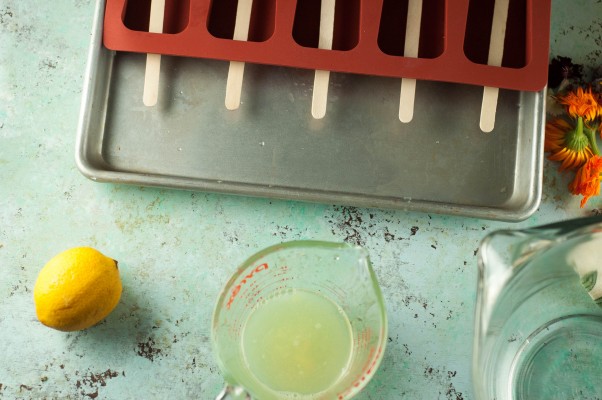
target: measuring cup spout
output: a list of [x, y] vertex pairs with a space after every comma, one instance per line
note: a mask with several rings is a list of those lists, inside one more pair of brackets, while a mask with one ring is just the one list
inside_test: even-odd
[[[502, 288], [516, 273], [520, 268], [551, 248], [585, 235], [594, 234], [600, 235], [600, 223], [602, 223], [602, 217], [596, 216], [569, 220], [522, 230], [502, 230], [494, 232], [485, 237], [479, 248], [478, 261], [479, 274], [478, 285], [480, 298], [478, 304], [485, 307], [490, 304], [494, 304]], [[580, 276], [586, 275], [585, 269], [593, 269], [589, 264], [586, 268], [584, 264], [588, 258], [595, 257], [600, 253], [593, 251], [579, 251], [579, 257], [571, 265]], [[599, 238], [595, 240], [588, 238], [588, 247], [594, 247], [601, 242]], [[576, 254], [578, 250], [586, 250], [579, 248], [574, 248], [572, 252], [568, 252], [566, 262], [570, 262], [571, 254]]]

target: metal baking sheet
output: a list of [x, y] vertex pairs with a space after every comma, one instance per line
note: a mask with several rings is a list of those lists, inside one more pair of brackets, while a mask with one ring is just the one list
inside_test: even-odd
[[229, 112], [224, 105], [228, 61], [223, 61], [162, 56], [159, 101], [155, 107], [146, 107], [141, 103], [146, 55], [108, 51], [102, 45], [102, 23], [104, 2], [100, 0], [97, 5], [87, 67], [77, 139], [76, 161], [81, 173], [96, 181], [155, 186], [368, 207], [402, 209], [512, 221], [524, 220], [537, 209], [541, 196], [544, 113], [544, 93], [500, 90], [495, 130], [489, 134], [479, 131], [479, 117], [483, 88], [460, 84], [420, 81], [417, 85], [414, 120], [404, 125], [398, 118], [400, 79], [331, 73], [327, 113], [323, 120], [310, 117], [314, 71], [281, 67], [246, 64], [241, 107]]

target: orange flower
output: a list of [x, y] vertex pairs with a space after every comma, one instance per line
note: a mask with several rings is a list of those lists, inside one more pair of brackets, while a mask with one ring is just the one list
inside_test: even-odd
[[590, 197], [600, 195], [600, 188], [602, 177], [602, 156], [595, 155], [588, 160], [577, 172], [574, 180], [569, 185], [569, 189], [572, 194], [584, 196], [580, 204], [582, 209]]
[[576, 91], [570, 91], [565, 95], [558, 98], [559, 103], [567, 106], [567, 112], [572, 118], [583, 117], [586, 122], [591, 122], [600, 114], [601, 108], [590, 88], [585, 92], [582, 87], [578, 87]]
[[579, 119], [576, 127], [571, 126], [567, 121], [561, 118], [555, 118], [547, 123], [546, 127], [544, 145], [544, 151], [550, 153], [548, 157], [549, 160], [561, 162], [560, 169], [562, 171], [568, 169], [576, 169], [583, 165], [593, 154], [592, 149], [588, 146], [589, 141], [583, 132], [582, 119]]

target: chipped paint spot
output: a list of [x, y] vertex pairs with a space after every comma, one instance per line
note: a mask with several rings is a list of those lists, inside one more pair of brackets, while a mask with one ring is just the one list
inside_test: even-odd
[[120, 230], [124, 233], [133, 233], [139, 230], [142, 226], [150, 224], [167, 225], [170, 221], [170, 217], [167, 215], [151, 215], [144, 217], [134, 217], [130, 215], [122, 219], [116, 220], [115, 223]]
[[[99, 393], [99, 386], [103, 387], [107, 385], [107, 380], [117, 377], [119, 374], [118, 372], [107, 369], [106, 371], [99, 373], [88, 373], [84, 375], [81, 379], [76, 381], [76, 387], [80, 392], [81, 395], [94, 399], [98, 397]], [[125, 375], [122, 371], [122, 375], [125, 376]]]
[[149, 337], [146, 342], [139, 342], [137, 345], [137, 349], [136, 353], [140, 356], [146, 358], [152, 362], [158, 357], [162, 354], [162, 350], [156, 347], [155, 339]]
[[[340, 214], [336, 221], [328, 221], [334, 224], [345, 236], [343, 240], [346, 242], [362, 246], [365, 245], [365, 240], [360, 232], [363, 222], [363, 214], [357, 207], [341, 207], [335, 206], [334, 210], [339, 212]], [[337, 233], [334, 228], [331, 233], [335, 234]]]
[[463, 394], [457, 391], [451, 379], [457, 376], [457, 371], [447, 371], [449, 370], [435, 368], [431, 366], [425, 367], [423, 375], [429, 380], [437, 382], [440, 386], [446, 390], [444, 394], [447, 400], [464, 400]]

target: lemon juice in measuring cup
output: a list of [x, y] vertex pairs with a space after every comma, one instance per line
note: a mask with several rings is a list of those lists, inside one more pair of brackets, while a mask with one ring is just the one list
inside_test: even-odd
[[248, 367], [259, 380], [276, 391], [306, 394], [319, 393], [333, 385], [345, 372], [351, 359], [352, 345], [352, 333], [350, 323], [343, 310], [324, 296], [304, 290], [292, 289], [279, 294], [257, 305], [250, 315], [242, 334], [242, 345], [244, 357]]
[[362, 390], [379, 366], [385, 349], [387, 330], [386, 315], [381, 293], [366, 252], [363, 248], [344, 244], [309, 241], [296, 241], [270, 247], [254, 255], [241, 266], [224, 287], [215, 308], [212, 326], [212, 340], [215, 354], [228, 386], [217, 398], [251, 398], [263, 400], [288, 398], [303, 399], [349, 399]]

